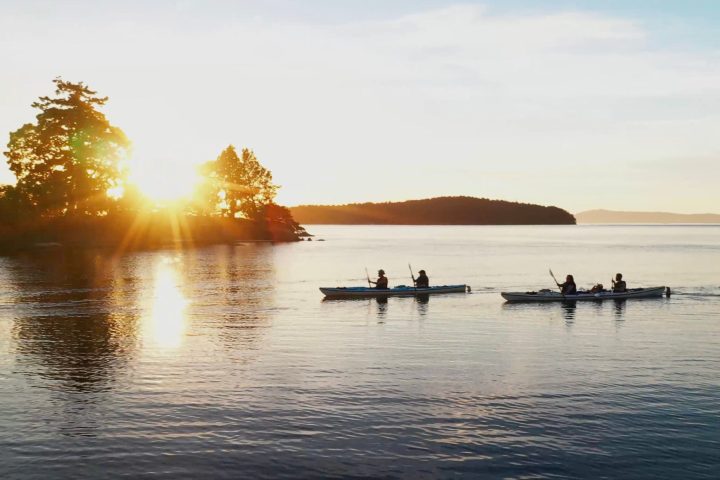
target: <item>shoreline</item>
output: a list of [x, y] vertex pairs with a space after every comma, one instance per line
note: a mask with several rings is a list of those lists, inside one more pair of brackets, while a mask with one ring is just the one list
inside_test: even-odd
[[301, 241], [300, 232], [291, 224], [279, 222], [169, 214], [163, 212], [159, 213], [132, 214], [120, 213], [101, 217], [81, 216], [38, 219], [13, 225], [0, 225], [0, 256], [23, 251], [45, 250], [59, 248], [111, 248], [120, 251], [148, 250], [173, 247], [190, 248], [215, 244], [258, 243], [280, 243]]

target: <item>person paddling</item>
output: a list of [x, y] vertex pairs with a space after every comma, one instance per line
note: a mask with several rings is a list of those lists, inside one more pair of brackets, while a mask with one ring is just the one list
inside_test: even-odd
[[613, 292], [616, 293], [623, 293], [627, 291], [627, 289], [626, 282], [622, 279], [623, 277], [621, 273], [617, 273], [615, 277], [615, 280], [612, 281], [613, 285]]
[[419, 270], [419, 275], [418, 276], [414, 281], [416, 289], [417, 288], [428, 288], [429, 286], [429, 279], [427, 275], [426, 274], [425, 270]]
[[389, 278], [385, 277], [385, 273], [384, 270], [380, 269], [379, 271], [378, 269], [378, 277], [377, 281], [369, 281], [370, 283], [375, 284], [375, 288], [378, 289], [387, 289], [388, 287], [388, 279]]
[[577, 294], [577, 290], [573, 275], [567, 274], [565, 282], [561, 284], [556, 282], [557, 286], [560, 287], [562, 295], [572, 295]]

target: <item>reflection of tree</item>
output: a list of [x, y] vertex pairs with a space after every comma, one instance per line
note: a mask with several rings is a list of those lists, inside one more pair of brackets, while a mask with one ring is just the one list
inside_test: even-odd
[[96, 392], [109, 389], [123, 358], [131, 352], [135, 341], [135, 324], [133, 315], [123, 315], [122, 305], [127, 303], [126, 293], [116, 291], [127, 280], [121, 267], [115, 268], [111, 259], [96, 252], [57, 252], [13, 259], [11, 282], [15, 283], [12, 289], [17, 312], [13, 329], [19, 365], [29, 374], [35, 374], [51, 382], [51, 386], [58, 383], [63, 391]]

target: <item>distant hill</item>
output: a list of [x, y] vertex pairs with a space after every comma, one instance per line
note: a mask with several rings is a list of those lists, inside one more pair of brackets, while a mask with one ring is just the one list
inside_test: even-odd
[[634, 212], [603, 210], [590, 210], [575, 214], [578, 223], [588, 224], [599, 223], [705, 223], [720, 223], [720, 214], [682, 214], [662, 212]]
[[575, 218], [568, 212], [559, 208], [528, 204], [463, 196], [380, 203], [361, 203], [341, 205], [303, 205], [290, 208], [293, 217], [301, 224], [375, 224], [398, 225], [529, 225], [552, 224], [575, 224]]

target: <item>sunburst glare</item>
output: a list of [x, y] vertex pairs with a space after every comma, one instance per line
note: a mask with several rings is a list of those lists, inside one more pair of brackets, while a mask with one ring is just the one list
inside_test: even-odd
[[191, 197], [200, 180], [196, 166], [191, 164], [166, 161], [155, 161], [157, 162], [131, 163], [128, 180], [139, 189], [141, 193], [153, 201], [166, 202], [187, 199]]

